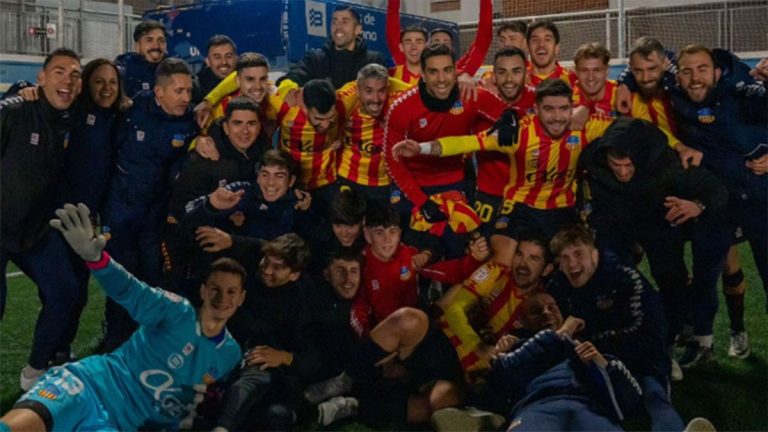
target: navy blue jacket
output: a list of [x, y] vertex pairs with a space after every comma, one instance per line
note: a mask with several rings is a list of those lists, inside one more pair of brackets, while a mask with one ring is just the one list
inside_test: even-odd
[[636, 270], [622, 265], [601, 256], [595, 273], [587, 284], [580, 288], [573, 288], [562, 272], [557, 272], [546, 288], [556, 299], [565, 317], [570, 315], [583, 319], [586, 324], [583, 333], [578, 336], [590, 341], [603, 353], [613, 355], [621, 359], [636, 376], [668, 376], [670, 368], [670, 361], [665, 349], [665, 337], [667, 326], [662, 312], [658, 294], [643, 275]]
[[[632, 374], [626, 369], [621, 361], [606, 355], [608, 362], [605, 371], [609, 378], [607, 383], [597, 369], [597, 365], [586, 366], [579, 360], [574, 351], [574, 346], [551, 330], [543, 330], [520, 345], [515, 350], [500, 356], [493, 363], [488, 382], [498, 397], [505, 398], [510, 405], [514, 405], [512, 417], [525, 406], [552, 397], [569, 397], [596, 408], [595, 411], [605, 413], [618, 421], [623, 420], [625, 414], [638, 410], [642, 402], [642, 391]], [[606, 390], [607, 385], [611, 387], [615, 396], [615, 404]]]
[[0, 206], [2, 225], [2, 249], [14, 252], [21, 252], [32, 248], [50, 229], [48, 222], [53, 217], [57, 202], [57, 195], [64, 171], [64, 154], [69, 142], [70, 132], [75, 122], [75, 115], [69, 110], [58, 110], [51, 106], [42, 90], [38, 101], [26, 102], [19, 97], [3, 100], [0, 104]]
[[133, 98], [143, 91], [152, 90], [155, 82], [155, 71], [159, 63], [150, 63], [141, 55], [135, 52], [130, 52], [119, 55], [115, 60], [115, 63], [121, 76], [123, 85], [123, 89], [127, 97]]
[[116, 126], [116, 142], [118, 150], [116, 171], [110, 186], [108, 201], [119, 200], [134, 208], [146, 208], [167, 201], [170, 193], [170, 181], [181, 159], [186, 153], [189, 144], [198, 131], [190, 108], [183, 116], [173, 116], [165, 112], [157, 103], [152, 92], [148, 91], [135, 96], [133, 107], [119, 119]]
[[670, 89], [671, 103], [675, 112], [680, 138], [688, 145], [699, 149], [705, 154], [701, 164], [719, 176], [731, 193], [731, 197], [740, 196], [744, 199], [759, 200], [763, 203], [768, 203], [768, 176], [755, 174], [744, 165], [747, 160], [759, 158], [768, 152], [768, 95], [764, 86], [756, 83], [748, 73], [750, 68], [727, 50], [714, 49], [715, 65], [722, 70], [722, 74], [711, 94], [701, 103], [692, 102], [679, 87]]

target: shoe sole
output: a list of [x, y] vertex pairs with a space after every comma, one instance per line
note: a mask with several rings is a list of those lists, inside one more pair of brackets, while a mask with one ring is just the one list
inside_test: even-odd
[[728, 357], [742, 360], [745, 359], [751, 355], [751, 349], [748, 349], [746, 352], [740, 355], [734, 351], [735, 352], [733, 352], [729, 350], [728, 355]]

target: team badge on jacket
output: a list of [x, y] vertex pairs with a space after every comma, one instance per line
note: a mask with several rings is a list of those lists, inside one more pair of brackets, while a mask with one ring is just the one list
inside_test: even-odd
[[705, 124], [709, 124], [714, 123], [715, 119], [714, 113], [711, 108], [706, 107], [698, 110], [698, 119], [700, 123]]
[[450, 113], [453, 115], [460, 115], [464, 110], [461, 100], [457, 100], [452, 106], [450, 109]]
[[175, 134], [171, 142], [172, 146], [175, 148], [179, 148], [183, 146], [185, 141], [184, 136], [185, 135], [179, 134]]
[[406, 281], [410, 279], [411, 275], [410, 269], [406, 266], [402, 266], [400, 270], [400, 277], [402, 281]]

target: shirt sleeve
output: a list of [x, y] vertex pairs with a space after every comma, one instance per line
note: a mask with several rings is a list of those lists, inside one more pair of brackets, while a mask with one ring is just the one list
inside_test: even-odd
[[395, 160], [392, 154], [392, 146], [406, 138], [405, 131], [408, 130], [408, 118], [409, 114], [406, 110], [395, 107], [389, 113], [385, 127], [384, 149], [385, 165], [391, 177], [398, 187], [415, 206], [420, 207], [428, 200], [427, 196], [421, 189], [403, 160]]
[[236, 78], [237, 72], [232, 72], [226, 77], [209, 93], [203, 98], [212, 105], [216, 105], [226, 96], [239, 89]]
[[387, 0], [386, 32], [387, 44], [390, 54], [395, 65], [405, 64], [406, 60], [404, 53], [400, 49], [400, 34], [401, 30], [400, 19], [400, 10], [401, 0]]

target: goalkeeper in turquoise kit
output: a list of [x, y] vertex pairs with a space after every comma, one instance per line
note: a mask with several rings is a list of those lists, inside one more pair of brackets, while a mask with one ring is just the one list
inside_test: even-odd
[[196, 405], [201, 400], [207, 386], [228, 376], [241, 361], [241, 350], [226, 329], [225, 324], [245, 299], [243, 284], [246, 276], [242, 266], [231, 259], [221, 259], [212, 264], [201, 288], [202, 306], [197, 310], [186, 300], [174, 294], [149, 286], [135, 278], [103, 251], [106, 241], [104, 237], [95, 235], [90, 222], [88, 208], [82, 204], [75, 206], [68, 204], [55, 212], [58, 218], [50, 223], [61, 232], [74, 251], [84, 259], [107, 295], [124, 307], [141, 327], [129, 340], [111, 354], [88, 357], [80, 361], [50, 369], [16, 404], [0, 421], [0, 432], [12, 430], [36, 431], [51, 430], [136, 430], [140, 427], [177, 429], [194, 417]]

